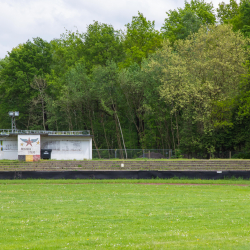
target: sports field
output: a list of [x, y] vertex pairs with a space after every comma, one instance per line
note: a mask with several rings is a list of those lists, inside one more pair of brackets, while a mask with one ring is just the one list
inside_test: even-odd
[[[0, 181], [0, 249], [132, 249], [250, 249], [250, 181], [186, 181], [186, 183], [196, 183], [196, 185], [183, 185], [175, 184], [186, 180], [145, 181], [135, 181], [127, 180], [111, 181], [62, 180], [58, 181], [50, 180], [41, 180], [17, 181]], [[165, 183], [172, 181], [175, 185]], [[223, 183], [223, 185], [213, 185]]]

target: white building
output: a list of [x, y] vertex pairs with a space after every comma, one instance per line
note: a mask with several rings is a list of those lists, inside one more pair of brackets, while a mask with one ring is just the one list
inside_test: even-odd
[[[77, 160], [92, 159], [92, 137], [88, 131], [46, 131], [24, 130], [14, 130], [14, 132], [11, 130], [0, 130], [0, 160], [5, 159], [14, 160], [21, 159], [20, 155], [24, 156], [23, 160], [25, 160], [25, 155], [35, 156], [39, 158], [41, 150], [46, 149], [51, 149], [51, 159], [60, 160]], [[36, 149], [33, 149], [33, 146], [36, 146]], [[37, 139], [31, 139], [35, 137]]]

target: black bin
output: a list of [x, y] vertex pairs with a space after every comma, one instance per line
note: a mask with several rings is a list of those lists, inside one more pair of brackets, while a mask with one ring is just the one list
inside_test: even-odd
[[52, 149], [41, 149], [41, 159], [51, 159], [51, 155]]

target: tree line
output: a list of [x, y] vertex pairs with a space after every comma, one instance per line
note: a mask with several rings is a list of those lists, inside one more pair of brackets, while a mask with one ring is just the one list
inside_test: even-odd
[[156, 30], [154, 21], [150, 21], [141, 13], [133, 17], [131, 23], [126, 24], [124, 31], [114, 29], [112, 25], [95, 21], [89, 25], [84, 33], [66, 30], [59, 38], [48, 42], [38, 37], [17, 46], [4, 58], [0, 60], [0, 128], [10, 128], [10, 119], [7, 114], [9, 110], [17, 110], [21, 113], [17, 120], [18, 129], [49, 130], [90, 130], [93, 137], [93, 148], [98, 149], [150, 148], [179, 150], [190, 154], [194, 152], [202, 154], [230, 150], [249, 150], [250, 146], [250, 84], [249, 79], [250, 39], [250, 0], [242, 0], [238, 3], [234, 0], [227, 4], [222, 2], [216, 10], [211, 3], [207, 3], [202, 0], [192, 0], [183, 7], [166, 12], [167, 16], [160, 31]]

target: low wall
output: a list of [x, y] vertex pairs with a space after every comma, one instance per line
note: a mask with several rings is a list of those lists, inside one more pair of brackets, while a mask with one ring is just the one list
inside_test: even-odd
[[63, 172], [57, 171], [5, 171], [0, 173], [0, 179], [4, 180], [9, 179], [9, 180], [20, 179], [153, 179], [157, 178], [166, 179], [177, 177], [179, 178], [200, 179], [213, 179], [215, 180], [235, 177], [236, 178], [250, 179], [250, 171], [61, 171]]

